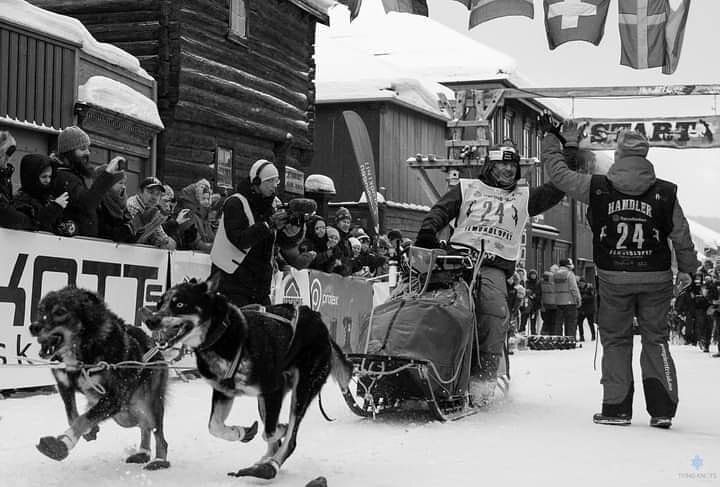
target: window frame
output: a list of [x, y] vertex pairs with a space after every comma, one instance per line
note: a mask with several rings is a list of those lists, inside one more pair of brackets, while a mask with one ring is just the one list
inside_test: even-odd
[[[249, 0], [228, 0], [228, 10], [229, 14], [228, 23], [228, 31], [227, 38], [240, 44], [246, 45], [249, 35], [249, 13]], [[239, 23], [235, 20], [238, 18], [245, 20], [241, 24], [243, 28], [241, 31], [239, 28]], [[243, 15], [238, 15], [238, 10], [241, 10]]]

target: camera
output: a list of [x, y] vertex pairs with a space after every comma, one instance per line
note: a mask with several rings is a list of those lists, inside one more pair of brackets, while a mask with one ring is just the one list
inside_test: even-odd
[[314, 200], [306, 198], [295, 198], [286, 203], [279, 204], [277, 211], [284, 210], [287, 215], [286, 225], [287, 224], [299, 227], [304, 225], [309, 218], [317, 211], [317, 205]]

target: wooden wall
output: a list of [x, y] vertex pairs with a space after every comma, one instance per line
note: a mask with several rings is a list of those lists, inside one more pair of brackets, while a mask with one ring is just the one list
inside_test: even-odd
[[[158, 136], [158, 174], [170, 184], [179, 188], [201, 177], [213, 179], [215, 155], [218, 146], [233, 149], [234, 180], [245, 178], [251, 164], [258, 158], [265, 158], [306, 170], [312, 160], [314, 109], [314, 50], [315, 18], [287, 0], [248, 1], [248, 37], [240, 42], [229, 38], [229, 2], [225, 0], [31, 0], [38, 6], [78, 18], [99, 41], [110, 42], [138, 57], [142, 65], [158, 82], [158, 107], [166, 129]], [[289, 149], [285, 143], [288, 132], [293, 136], [293, 144]]]

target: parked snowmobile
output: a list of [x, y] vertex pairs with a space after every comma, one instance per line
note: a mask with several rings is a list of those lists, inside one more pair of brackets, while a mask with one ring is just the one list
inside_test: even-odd
[[[372, 417], [392, 412], [427, 411], [441, 421], [457, 419], [478, 411], [469, 392], [470, 372], [477, 362], [477, 332], [472, 291], [475, 287], [485, 252], [469, 247], [453, 244], [447, 249], [409, 248], [407, 264], [401, 267], [401, 280], [389, 300], [373, 309], [368, 320], [360, 330], [360, 343], [364, 345], [363, 353], [352, 353], [347, 356], [355, 366], [353, 380], [345, 398], [350, 409], [359, 416]], [[506, 342], [505, 352], [498, 371], [498, 386], [506, 394], [509, 387], [509, 367]]]

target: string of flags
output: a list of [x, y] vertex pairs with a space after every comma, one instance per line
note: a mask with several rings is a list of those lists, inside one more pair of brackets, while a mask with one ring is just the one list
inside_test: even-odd
[[[670, 0], [618, 0], [619, 24], [621, 44], [621, 64], [635, 69], [662, 68], [663, 74], [672, 74], [678, 67], [691, 0], [679, 0], [672, 6]], [[544, 18], [549, 48], [553, 50], [564, 43], [572, 41], [586, 41], [598, 46], [603, 37], [610, 0], [543, 0]], [[453, 0], [464, 5], [470, 12], [468, 29], [497, 18], [511, 16], [522, 16], [534, 19], [535, 14], [533, 0]], [[381, 0], [386, 12], [394, 11], [428, 16], [427, 0]], [[337, 0], [350, 8], [352, 20], [359, 12], [362, 0]]]

